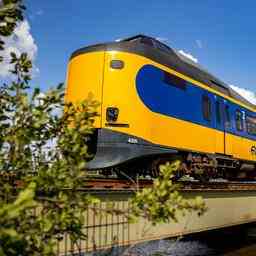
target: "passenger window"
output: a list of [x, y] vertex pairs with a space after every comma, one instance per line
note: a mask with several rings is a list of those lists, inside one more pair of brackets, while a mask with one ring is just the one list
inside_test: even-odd
[[167, 72], [164, 72], [164, 76], [163, 81], [167, 84], [173, 86], [182, 90], [185, 90], [186, 88], [186, 81], [182, 79]]
[[248, 134], [256, 136], [256, 117], [248, 116], [246, 118], [246, 122], [247, 130]]
[[238, 131], [242, 131], [244, 130], [243, 119], [243, 115], [241, 111], [239, 110], [237, 110], [235, 116], [236, 128]]
[[218, 100], [216, 103], [216, 120], [217, 124], [221, 124], [221, 112], [220, 103]]
[[229, 107], [227, 104], [225, 107], [225, 124], [226, 128], [231, 128], [231, 123], [230, 112]]
[[203, 116], [205, 120], [210, 121], [211, 121], [211, 102], [208, 96], [207, 95], [203, 95], [202, 102], [203, 112]]

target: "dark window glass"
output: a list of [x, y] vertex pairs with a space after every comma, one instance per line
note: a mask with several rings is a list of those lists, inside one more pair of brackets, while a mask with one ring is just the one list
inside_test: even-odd
[[225, 124], [226, 128], [231, 128], [231, 123], [230, 112], [229, 107], [227, 104], [225, 107]]
[[246, 118], [246, 122], [247, 130], [248, 134], [256, 136], [256, 117], [248, 116]]
[[216, 103], [216, 118], [217, 124], [221, 124], [221, 112], [220, 103], [218, 100]]
[[157, 49], [158, 47], [159, 50], [166, 51], [170, 51], [170, 48], [164, 44], [160, 43], [162, 42], [154, 41], [154, 43]]
[[244, 130], [243, 121], [243, 115], [241, 111], [239, 110], [237, 110], [235, 116], [236, 128], [238, 131], [242, 131]]
[[152, 46], [153, 46], [153, 43], [151, 39], [146, 37], [142, 37], [144, 38], [141, 38], [140, 42], [147, 45]]
[[163, 81], [167, 84], [183, 90], [187, 89], [186, 88], [186, 81], [182, 79], [167, 72], [164, 72], [164, 76]]
[[203, 95], [202, 100], [202, 104], [203, 116], [205, 120], [210, 121], [211, 119], [211, 102], [208, 96], [207, 95]]

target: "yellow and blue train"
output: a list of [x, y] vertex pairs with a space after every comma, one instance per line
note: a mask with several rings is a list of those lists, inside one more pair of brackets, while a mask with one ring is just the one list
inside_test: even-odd
[[67, 101], [76, 102], [86, 99], [89, 93], [93, 93], [95, 99], [101, 103], [100, 114], [95, 121], [95, 131], [90, 142], [90, 150], [95, 156], [88, 164], [88, 169], [113, 170], [118, 173], [122, 170], [131, 176], [135, 173], [157, 175], [158, 165], [165, 161], [178, 158], [182, 160], [181, 171], [187, 173], [192, 174], [202, 170], [205, 176], [213, 177], [226, 175], [234, 177], [254, 177], [256, 170], [256, 107], [234, 91], [230, 87], [195, 63], [183, 56], [178, 52], [154, 38], [142, 35], [138, 35], [117, 42], [105, 43], [81, 48], [72, 54], [68, 67], [66, 97]]

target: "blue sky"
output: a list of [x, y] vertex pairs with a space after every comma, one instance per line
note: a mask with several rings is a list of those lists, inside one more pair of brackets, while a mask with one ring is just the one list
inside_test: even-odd
[[71, 53], [78, 48], [95, 43], [114, 40], [118, 38], [122, 38], [141, 33], [157, 37], [165, 38], [170, 46], [191, 54], [198, 59], [199, 63], [228, 84], [233, 84], [256, 92], [256, 2], [248, 0], [246, 2], [229, 0], [222, 1], [206, 0], [191, 1], [185, 0], [160, 0], [156, 1], [140, 0], [119, 1], [115, 0], [102, 1], [96, 0], [92, 1], [86, 0], [63, 0], [59, 1], [45, 0], [38, 1], [28, 0], [25, 1], [27, 8], [27, 18], [31, 28], [31, 33], [37, 46], [37, 52], [36, 65], [40, 71], [34, 79], [33, 83], [45, 89], [55, 85], [65, 80], [65, 74], [68, 60]]

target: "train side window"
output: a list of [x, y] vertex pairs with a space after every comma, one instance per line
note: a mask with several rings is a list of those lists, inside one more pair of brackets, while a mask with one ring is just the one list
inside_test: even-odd
[[167, 84], [173, 86], [182, 90], [186, 90], [186, 81], [182, 79], [167, 72], [164, 72], [164, 74], [163, 81]]
[[248, 116], [246, 118], [246, 125], [248, 134], [255, 136], [256, 136], [256, 117]]
[[207, 95], [203, 95], [202, 100], [202, 106], [203, 116], [205, 120], [210, 121], [211, 121], [211, 102], [208, 96]]
[[231, 128], [231, 121], [230, 114], [230, 110], [228, 105], [226, 105], [225, 108], [225, 124], [226, 128]]
[[221, 112], [220, 103], [218, 100], [216, 103], [216, 120], [217, 124], [221, 124]]
[[244, 130], [243, 119], [243, 115], [241, 111], [240, 110], [236, 110], [235, 116], [236, 128], [238, 131], [242, 131]]

